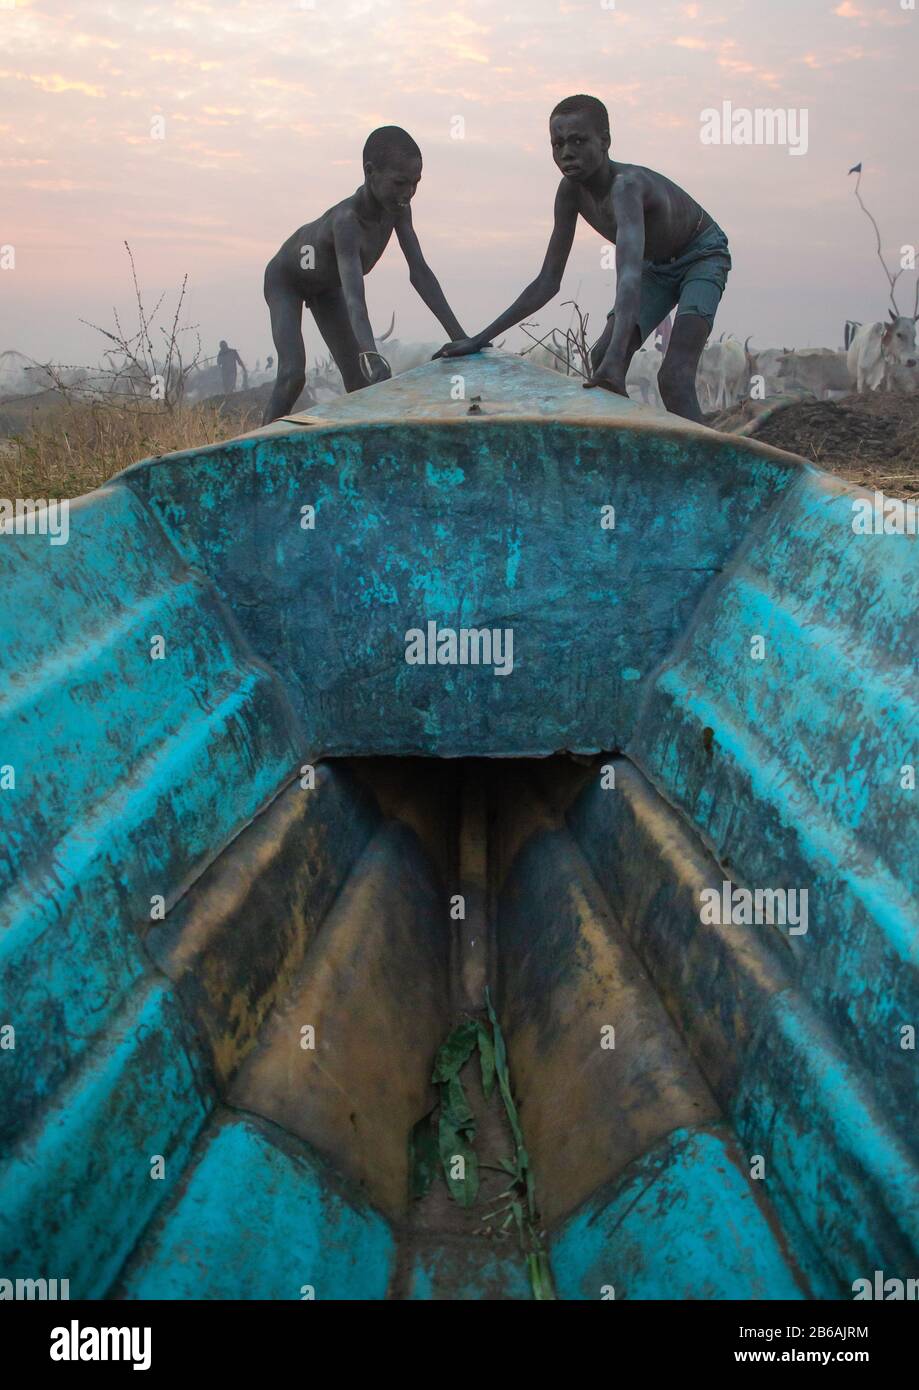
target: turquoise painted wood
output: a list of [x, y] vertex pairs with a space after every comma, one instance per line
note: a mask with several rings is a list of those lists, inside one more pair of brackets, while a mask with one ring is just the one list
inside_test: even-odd
[[718, 1133], [676, 1131], [635, 1165], [613, 1194], [601, 1193], [569, 1221], [552, 1245], [552, 1261], [558, 1297], [585, 1300], [691, 1299], [696, 1300], [802, 1298], [803, 1286], [788, 1267], [781, 1239], [771, 1227], [743, 1170], [743, 1161], [731, 1139]]
[[[193, 1297], [380, 1298], [395, 1287], [414, 1298], [527, 1293], [512, 1263], [448, 1278], [449, 1253], [430, 1249], [399, 1274], [397, 1226], [305, 1141], [226, 1109], [224, 1082], [244, 1051], [241, 1012], [267, 1009], [272, 975], [292, 980], [310, 943], [294, 941], [312, 883], [321, 884], [322, 918], [370, 835], [367, 807], [344, 776], [329, 771], [301, 813], [284, 815], [311, 868], [283, 921], [263, 904], [251, 993], [213, 987], [205, 944], [252, 910], [253, 887], [291, 866], [250, 836], [296, 792], [304, 768], [329, 755], [528, 756], [616, 750], [617, 792], [590, 778], [565, 809], [565, 825], [656, 988], [711, 1096], [714, 1119], [675, 1126], [551, 1225], [550, 1248], [559, 1296], [760, 1298], [848, 1296], [855, 1277], [919, 1272], [919, 1083], [908, 1029], [919, 1024], [919, 833], [915, 785], [919, 574], [915, 536], [853, 534], [852, 488], [793, 457], [602, 394], [495, 352], [438, 363], [224, 445], [142, 462], [73, 506], [67, 546], [37, 536], [0, 538], [0, 1276], [70, 1278], [72, 1296]], [[741, 885], [808, 891], [808, 932], [703, 926], [698, 892], [726, 877]], [[406, 633], [434, 630], [514, 632], [511, 663], [411, 664]], [[512, 883], [538, 917], [554, 859], [529, 849]], [[502, 929], [509, 941], [520, 906], [508, 903]], [[764, 1185], [749, 1176], [755, 1154], [765, 1161]], [[207, 1037], [195, 1011], [209, 989]]]
[[227, 1119], [203, 1136], [189, 1180], [180, 1196], [165, 1206], [140, 1257], [129, 1266], [117, 1292], [127, 1298], [321, 1300], [329, 1298], [375, 1300], [385, 1297], [394, 1255], [394, 1238], [389, 1224], [366, 1206], [358, 1207], [339, 1191], [335, 1181], [302, 1146], [265, 1132], [244, 1119]]

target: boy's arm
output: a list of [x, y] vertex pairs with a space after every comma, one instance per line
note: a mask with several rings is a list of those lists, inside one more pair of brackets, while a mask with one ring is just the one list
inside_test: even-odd
[[625, 376], [628, 350], [640, 313], [642, 265], [645, 241], [643, 188], [638, 181], [625, 178], [614, 188], [613, 203], [617, 223], [616, 254], [617, 280], [613, 332], [604, 356], [586, 385], [602, 384], [626, 396]]
[[333, 237], [338, 272], [350, 323], [361, 353], [376, 352], [376, 345], [367, 310], [364, 289], [364, 276], [360, 253], [361, 249], [360, 230], [356, 214], [349, 210], [342, 210], [337, 213], [333, 222]]
[[554, 213], [554, 225], [543, 265], [536, 279], [529, 284], [515, 302], [490, 325], [472, 338], [445, 345], [436, 356], [452, 357], [477, 352], [492, 339], [537, 311], [558, 293], [566, 263], [572, 246], [578, 213], [578, 190], [568, 179], [563, 179], [556, 194]]
[[433, 272], [424, 260], [420, 245], [412, 224], [410, 208], [406, 207], [395, 222], [395, 231], [409, 269], [410, 283], [453, 340], [465, 338], [464, 331], [453, 313]]

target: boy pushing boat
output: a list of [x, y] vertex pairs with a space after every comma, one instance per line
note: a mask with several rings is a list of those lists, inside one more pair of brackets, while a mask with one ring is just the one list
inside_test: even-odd
[[611, 141], [607, 108], [596, 98], [580, 94], [561, 101], [550, 114], [550, 136], [553, 157], [563, 176], [555, 198], [554, 225], [542, 269], [511, 306], [480, 334], [444, 345], [437, 356], [456, 357], [479, 351], [490, 340], [536, 312], [558, 293], [579, 216], [616, 247], [617, 285], [615, 303], [600, 338], [591, 350], [591, 376], [585, 384], [626, 396], [626, 374], [633, 354], [676, 305], [676, 319], [657, 383], [667, 409], [693, 421], [703, 419], [694, 387], [698, 365], [732, 266], [726, 236], [708, 213], [685, 191], [662, 174], [644, 167], [612, 160], [608, 155]]
[[422, 175], [422, 156], [414, 139], [400, 127], [385, 126], [370, 133], [363, 150], [364, 184], [313, 222], [301, 226], [281, 247], [266, 268], [264, 288], [278, 360], [277, 378], [263, 424], [289, 413], [305, 384], [306, 360], [301, 324], [303, 305], [308, 306], [349, 392], [391, 376], [384, 358], [378, 353], [365, 303], [364, 278], [379, 260], [394, 230], [409, 267], [411, 284], [454, 340], [465, 336], [423, 254], [412, 224], [410, 204]]

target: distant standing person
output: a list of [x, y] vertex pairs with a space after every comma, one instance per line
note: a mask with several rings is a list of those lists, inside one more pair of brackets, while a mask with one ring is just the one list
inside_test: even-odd
[[378, 261], [394, 231], [409, 268], [410, 283], [453, 340], [465, 336], [424, 256], [413, 228], [410, 205], [421, 177], [423, 157], [414, 139], [401, 127], [387, 126], [372, 131], [363, 148], [364, 182], [355, 192], [292, 234], [265, 268], [264, 289], [278, 361], [277, 381], [263, 420], [266, 424], [290, 411], [303, 388], [306, 372], [301, 320], [304, 305], [310, 309], [318, 329], [341, 374], [347, 392], [390, 378], [389, 366], [378, 351], [365, 303], [364, 278]]
[[229, 395], [236, 389], [237, 365], [242, 369], [244, 380], [244, 390], [248, 383], [247, 369], [235, 348], [230, 348], [225, 340], [221, 340], [217, 361], [221, 376], [224, 395]]

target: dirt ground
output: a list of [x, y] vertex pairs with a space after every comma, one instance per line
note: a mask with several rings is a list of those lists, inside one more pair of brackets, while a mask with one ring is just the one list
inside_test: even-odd
[[878, 391], [864, 395], [852, 395], [833, 401], [795, 400], [771, 410], [775, 403], [767, 401], [759, 407], [762, 423], [752, 430], [749, 408], [709, 420], [715, 428], [732, 432], [740, 426], [755, 439], [798, 454], [830, 472], [872, 490], [878, 489], [888, 495], [911, 499], [919, 498], [919, 394], [901, 394]]

